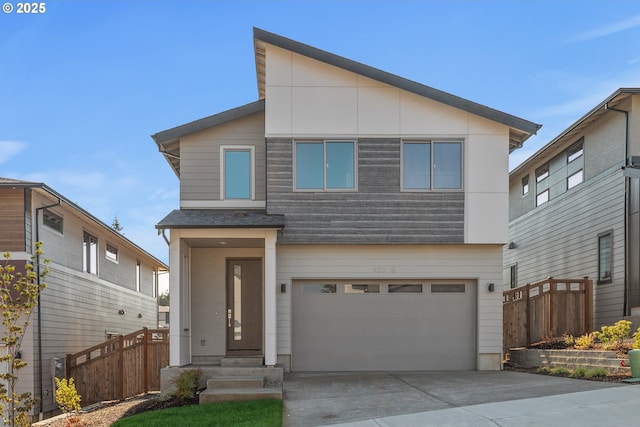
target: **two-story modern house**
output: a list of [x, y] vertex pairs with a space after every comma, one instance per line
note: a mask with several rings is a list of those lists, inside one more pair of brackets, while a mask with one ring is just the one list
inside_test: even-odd
[[0, 251], [12, 253], [11, 263], [19, 268], [30, 262], [35, 242], [42, 241], [45, 258], [50, 259], [49, 272], [45, 279], [46, 284], [22, 342], [21, 357], [28, 365], [19, 372], [19, 392], [31, 392], [39, 401], [31, 417], [48, 416], [58, 409], [54, 396], [54, 376], [65, 377], [64, 360], [67, 354], [78, 352], [116, 335], [130, 333], [146, 326], [153, 329], [157, 328], [157, 274], [168, 269], [165, 264], [101, 221], [45, 184], [0, 178]]
[[438, 370], [501, 369], [502, 353], [502, 312], [501, 303], [502, 247], [507, 241], [508, 215], [508, 155], [539, 128], [537, 124], [260, 29], [253, 29], [259, 100], [252, 103], [158, 133], [153, 138], [180, 181], [180, 206], [156, 225], [170, 239], [171, 293], [170, 362], [172, 366], [221, 363], [227, 356], [262, 355], [267, 366], [279, 365], [297, 371], [382, 370]]
[[640, 88], [623, 88], [617, 90], [510, 173], [510, 204], [509, 243], [504, 249], [504, 267], [503, 284], [508, 288], [549, 277], [576, 278], [587, 276], [594, 282], [594, 326], [598, 328], [634, 314], [640, 315], [640, 169], [640, 98]]

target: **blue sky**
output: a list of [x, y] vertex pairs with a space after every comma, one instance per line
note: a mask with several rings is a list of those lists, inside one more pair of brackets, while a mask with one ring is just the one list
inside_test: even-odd
[[375, 1], [175, 1], [45, 1], [45, 14], [16, 14], [17, 0], [0, 0], [15, 7], [13, 13], [0, 13], [0, 176], [46, 183], [108, 224], [117, 216], [126, 236], [162, 260], [168, 261], [168, 248], [153, 226], [178, 205], [178, 180], [151, 140], [150, 134], [257, 100], [252, 30], [255, 26], [544, 125], [540, 132], [512, 155], [511, 166], [516, 166], [619, 87], [640, 87], [640, 1]]

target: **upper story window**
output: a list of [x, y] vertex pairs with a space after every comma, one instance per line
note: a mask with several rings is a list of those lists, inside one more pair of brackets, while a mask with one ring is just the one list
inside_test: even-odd
[[50, 228], [59, 232], [59, 233], [63, 233], [63, 218], [60, 216], [50, 211], [45, 209], [43, 212], [43, 224]]
[[137, 261], [136, 262], [136, 278], [135, 276], [136, 284], [136, 291], [139, 292], [140, 292], [141, 288], [141, 264], [139, 260]]
[[549, 201], [549, 191], [550, 190], [546, 189], [537, 194], [536, 199], [536, 206], [539, 206]]
[[221, 199], [236, 199], [253, 200], [255, 196], [254, 176], [255, 148], [252, 146], [221, 146]]
[[83, 243], [83, 271], [94, 274], [97, 274], [98, 250], [98, 238], [86, 232], [84, 232]]
[[567, 189], [570, 189], [576, 186], [584, 181], [584, 174], [582, 169], [580, 169], [580, 170], [571, 175], [567, 178]]
[[111, 244], [107, 243], [106, 244], [105, 253], [105, 257], [110, 260], [116, 262], [118, 261], [118, 248]]
[[535, 171], [536, 177], [536, 182], [540, 182], [547, 178], [549, 175], [549, 168], [548, 164], [539, 168]]
[[457, 190], [462, 189], [462, 143], [451, 141], [442, 142], [432, 141], [402, 141], [402, 161], [401, 184], [403, 190], [416, 191], [443, 190]]
[[294, 167], [295, 172], [294, 181], [295, 190], [323, 191], [328, 190], [355, 190], [356, 153], [354, 141], [296, 141], [295, 144]]
[[522, 178], [522, 188], [521, 195], [524, 196], [528, 194], [529, 192], [529, 175], [527, 175]]
[[575, 144], [567, 150], [567, 163], [569, 163], [575, 160], [581, 156], [583, 155], [584, 149], [584, 143], [582, 139], [577, 143]]

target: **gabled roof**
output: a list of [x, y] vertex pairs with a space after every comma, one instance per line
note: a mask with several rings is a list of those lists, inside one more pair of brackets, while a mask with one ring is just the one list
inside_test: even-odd
[[265, 43], [314, 59], [410, 92], [499, 123], [510, 127], [510, 151], [520, 147], [524, 141], [539, 130], [541, 125], [529, 121], [491, 108], [451, 94], [372, 67], [316, 48], [258, 28], [253, 28], [259, 95], [261, 99], [265, 97]]
[[250, 115], [265, 110], [265, 105], [264, 98], [257, 101], [213, 115], [203, 118], [163, 131], [157, 133], [151, 136], [158, 146], [159, 151], [162, 152], [165, 157], [178, 177], [180, 176], [179, 139], [187, 135]]
[[164, 263], [115, 230], [81, 207], [50, 187], [43, 183], [27, 181], [23, 181], [9, 178], [0, 177], [0, 188], [27, 188], [39, 190], [52, 196], [57, 199], [61, 205], [68, 206], [75, 210], [95, 223], [103, 229], [119, 240], [123, 241], [138, 251], [146, 256], [163, 269], [168, 270], [168, 266]]
[[521, 173], [523, 169], [534, 163], [548, 152], [561, 145], [573, 143], [576, 136], [611, 109], [614, 108], [630, 96], [634, 94], [640, 94], [640, 88], [619, 88], [596, 106], [545, 145], [530, 157], [515, 168], [510, 173], [510, 177]]

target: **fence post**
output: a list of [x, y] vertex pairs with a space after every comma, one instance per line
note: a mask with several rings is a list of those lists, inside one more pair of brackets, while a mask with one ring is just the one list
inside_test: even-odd
[[593, 325], [593, 310], [592, 306], [593, 302], [593, 291], [592, 282], [586, 275], [583, 280], [583, 285], [585, 290], [584, 295], [585, 300], [583, 305], [584, 313], [584, 326], [585, 330], [582, 332], [585, 334], [591, 332]]
[[555, 298], [554, 298], [557, 288], [557, 282], [550, 276], [548, 279], [549, 283], [548, 316], [548, 320], [549, 324], [548, 325], [547, 338], [551, 339], [554, 335], [554, 329], [553, 325], [554, 321], [554, 314], [553, 305]]
[[72, 377], [71, 372], [71, 367], [72, 369], [71, 362], [71, 354], [67, 354], [66, 356], [65, 365], [65, 375], [67, 379], [71, 378]]
[[148, 359], [149, 355], [148, 346], [149, 336], [149, 332], [147, 327], [143, 327], [143, 359], [142, 364], [143, 364], [142, 368], [143, 372], [143, 392], [146, 393], [149, 391], [149, 382], [148, 384], [149, 376], [149, 370], [150, 364]]
[[526, 343], [527, 347], [531, 342], [530, 316], [530, 289], [531, 285], [530, 283], [526, 283], [524, 291], [524, 297], [526, 302], [525, 317]]
[[118, 341], [119, 345], [118, 354], [117, 352], [119, 358], [118, 361], [119, 380], [118, 389], [117, 391], [119, 400], [124, 400], [124, 380], [125, 376], [124, 367], [124, 336], [120, 335]]

